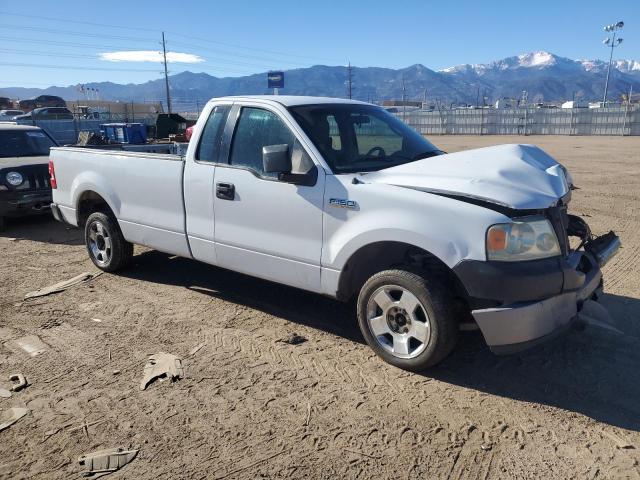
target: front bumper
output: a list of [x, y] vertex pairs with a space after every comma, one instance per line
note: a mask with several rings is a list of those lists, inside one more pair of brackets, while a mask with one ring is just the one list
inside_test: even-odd
[[0, 192], [0, 217], [17, 217], [47, 213], [48, 214], [52, 198], [51, 190], [46, 191], [8, 191]]
[[[600, 269], [617, 251], [620, 245], [618, 237], [611, 233], [593, 240], [585, 246], [585, 250], [574, 251], [566, 259], [556, 259], [558, 265], [554, 268], [551, 261], [526, 262], [497, 266], [494, 262], [480, 267], [494, 276], [494, 283], [489, 277], [479, 282], [477, 273], [473, 276], [469, 272], [478, 269], [468, 265], [458, 269], [463, 283], [468, 280], [466, 287], [476, 294], [480, 293], [485, 301], [502, 304], [472, 310], [472, 314], [491, 350], [499, 354], [506, 354], [524, 350], [555, 337], [567, 329], [576, 317], [584, 302], [593, 296], [602, 286], [602, 274]], [[498, 276], [500, 268], [508, 272], [503, 278]], [[521, 281], [514, 269], [521, 269]], [[494, 292], [490, 297], [485, 296], [489, 292]], [[482, 305], [482, 301], [476, 301], [476, 305]]]

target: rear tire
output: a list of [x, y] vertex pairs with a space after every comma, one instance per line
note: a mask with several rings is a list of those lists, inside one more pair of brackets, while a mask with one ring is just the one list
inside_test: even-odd
[[100, 269], [107, 272], [114, 272], [123, 268], [130, 264], [133, 256], [133, 245], [125, 240], [115, 218], [103, 212], [95, 212], [88, 216], [85, 226], [85, 241], [88, 253], [94, 264]]
[[362, 287], [357, 301], [358, 321], [362, 334], [369, 345], [384, 361], [403, 369], [413, 371], [421, 371], [438, 363], [450, 353], [456, 344], [458, 332], [458, 323], [453, 311], [453, 300], [446, 280], [437, 275], [426, 272], [415, 273], [410, 271], [395, 269], [380, 272], [372, 276]]
[[4, 217], [0, 216], [0, 232], [4, 232], [6, 228], [6, 222]]

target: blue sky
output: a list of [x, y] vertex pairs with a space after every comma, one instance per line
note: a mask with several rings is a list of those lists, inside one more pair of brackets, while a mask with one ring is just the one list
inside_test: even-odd
[[194, 63], [170, 63], [172, 74], [185, 70], [202, 71], [218, 76], [238, 76], [275, 69], [288, 69], [316, 64], [369, 66], [402, 67], [417, 63], [436, 69], [463, 63], [480, 63], [537, 50], [544, 50], [572, 58], [608, 58], [608, 51], [602, 44], [604, 24], [625, 20], [624, 41], [614, 57], [640, 60], [640, 0], [619, 0], [615, 2], [559, 0], [503, 1], [376, 1], [291, 1], [167, 1], [163, 0], [96, 3], [70, 0], [20, 2], [13, 0], [0, 0], [0, 86], [44, 87], [50, 85], [67, 85], [106, 80], [121, 83], [139, 83], [160, 77], [162, 69], [157, 52], [162, 31], [166, 31], [167, 45], [172, 60]]

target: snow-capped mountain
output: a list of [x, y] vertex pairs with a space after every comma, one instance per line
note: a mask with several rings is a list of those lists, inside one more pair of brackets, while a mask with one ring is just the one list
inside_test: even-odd
[[[459, 65], [443, 69], [438, 71], [445, 73], [459, 73], [463, 72], [467, 73], [472, 72], [481, 75], [491, 72], [522, 68], [529, 68], [542, 69], [556, 67], [571, 69], [580, 69], [586, 72], [599, 72], [607, 68], [608, 62], [601, 60], [574, 60], [558, 56], [552, 53], [544, 51], [536, 51], [495, 61], [485, 64], [467, 64]], [[625, 73], [636, 72], [640, 72], [640, 61], [632, 60], [614, 60], [613, 67], [620, 71]]]
[[[564, 99], [579, 98], [587, 100], [596, 100], [602, 97], [608, 62], [601, 60], [574, 60], [556, 55], [546, 51], [536, 51], [502, 59], [484, 64], [464, 64], [440, 70], [439, 73], [469, 85], [476, 85], [476, 91], [481, 90], [483, 96], [487, 91], [490, 98], [511, 97], [519, 98], [525, 89], [528, 93], [528, 99], [535, 101], [556, 101]], [[621, 94], [628, 92], [631, 87], [636, 92], [640, 86], [640, 61], [632, 60], [616, 60], [613, 64], [609, 93], [611, 99], [619, 99]]]
[[[640, 61], [632, 60], [614, 60], [612, 63], [612, 67], [624, 73], [636, 73], [640, 74]], [[600, 60], [579, 60], [585, 70], [591, 72], [597, 72], [607, 70], [608, 62]]]

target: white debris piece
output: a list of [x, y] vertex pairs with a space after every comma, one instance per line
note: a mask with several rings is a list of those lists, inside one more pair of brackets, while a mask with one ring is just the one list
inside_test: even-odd
[[184, 376], [184, 372], [180, 358], [171, 354], [160, 352], [150, 356], [144, 368], [143, 377], [140, 387], [141, 390], [145, 390], [149, 383], [160, 377], [165, 377], [173, 380], [181, 378]]

